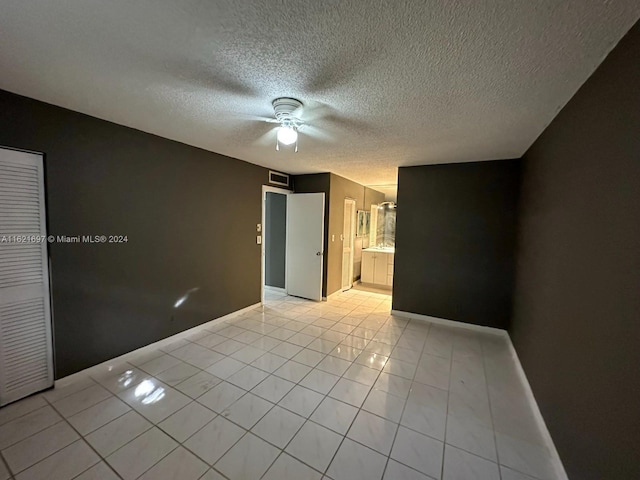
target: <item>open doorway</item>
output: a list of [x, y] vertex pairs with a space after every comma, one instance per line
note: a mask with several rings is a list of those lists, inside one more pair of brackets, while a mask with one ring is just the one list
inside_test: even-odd
[[287, 199], [290, 191], [274, 187], [263, 186], [262, 238], [262, 302], [266, 296], [285, 295], [287, 291], [286, 276], [286, 247]]
[[318, 301], [322, 299], [323, 262], [324, 248], [324, 193], [297, 193], [273, 187], [263, 186], [263, 198], [262, 223], [257, 229], [262, 234], [259, 240], [262, 244], [262, 289], [261, 299], [264, 303], [265, 295], [271, 298], [288, 295]]
[[[395, 247], [396, 204], [392, 202], [383, 202], [377, 205], [372, 205], [367, 223], [368, 231], [361, 241], [360, 248], [356, 248], [357, 259], [360, 263], [360, 278], [353, 288], [369, 292], [391, 295], [393, 286]], [[358, 212], [359, 217], [364, 216], [370, 212]], [[358, 223], [358, 231], [362, 222], [359, 218]]]

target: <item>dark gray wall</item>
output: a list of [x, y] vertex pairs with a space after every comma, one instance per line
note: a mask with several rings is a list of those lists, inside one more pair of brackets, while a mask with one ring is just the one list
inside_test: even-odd
[[506, 329], [511, 317], [514, 270], [517, 206], [520, 175], [520, 164], [518, 160], [497, 161], [408, 167], [399, 168], [399, 175], [393, 298], [393, 309], [447, 319]]
[[285, 288], [286, 242], [286, 222], [287, 196], [284, 194], [280, 194], [272, 192], [266, 192], [265, 215], [265, 284], [272, 287]]
[[[0, 145], [45, 153], [46, 181], [49, 233], [55, 235], [128, 235], [127, 244], [54, 244], [50, 246], [54, 326], [55, 367], [58, 378], [260, 301], [260, 247], [256, 243], [256, 224], [261, 223], [261, 184], [267, 183], [268, 171], [264, 168], [6, 92], [0, 91]], [[175, 301], [191, 291], [187, 301], [175, 309]]]
[[524, 174], [514, 316], [511, 331], [513, 342], [570, 479], [640, 479], [640, 60], [640, 24], [637, 24], [613, 51], [524, 156]]

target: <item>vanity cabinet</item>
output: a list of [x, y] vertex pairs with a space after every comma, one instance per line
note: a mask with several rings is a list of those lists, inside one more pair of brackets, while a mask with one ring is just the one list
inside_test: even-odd
[[361, 280], [362, 284], [368, 284], [391, 287], [393, 283], [393, 271], [394, 253], [380, 250], [370, 249], [365, 249], [362, 253]]

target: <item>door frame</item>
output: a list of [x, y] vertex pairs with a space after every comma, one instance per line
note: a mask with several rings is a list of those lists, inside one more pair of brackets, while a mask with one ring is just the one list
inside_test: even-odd
[[[266, 219], [266, 193], [268, 192], [289, 195], [293, 193], [292, 191], [287, 189], [263, 185], [261, 194], [262, 196], [261, 203], [262, 207], [261, 226], [261, 232], [257, 232], [262, 236], [261, 245], [261, 295], [260, 299], [261, 303], [264, 303], [265, 288], [266, 273], [265, 254]], [[287, 291], [286, 255], [285, 256], [285, 284], [284, 291]]]
[[[342, 259], [341, 284], [340, 291], [347, 291], [353, 287], [354, 257], [356, 225], [357, 219], [357, 202], [355, 198], [345, 197], [343, 207], [343, 223], [342, 246]], [[349, 277], [350, 279], [348, 287], [344, 284], [344, 250], [345, 246], [344, 225], [344, 215], [346, 211], [346, 207], [349, 202], [353, 205], [350, 223], [351, 221], [351, 235], [349, 240], [350, 244], [349, 273]]]

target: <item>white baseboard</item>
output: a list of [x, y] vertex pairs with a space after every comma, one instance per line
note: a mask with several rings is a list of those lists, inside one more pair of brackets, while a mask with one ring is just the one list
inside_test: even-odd
[[506, 330], [493, 327], [471, 324], [463, 322], [439, 318], [410, 312], [395, 310], [391, 310], [392, 315], [419, 320], [426, 322], [438, 324], [452, 327], [484, 332], [502, 336], [508, 336], [508, 332]]
[[519, 378], [524, 386], [527, 397], [530, 404], [533, 408], [535, 420], [544, 438], [545, 444], [555, 458], [554, 466], [556, 471], [557, 478], [561, 480], [568, 480], [568, 477], [549, 431], [547, 427], [532, 390], [516, 351], [509, 335], [507, 334], [507, 338], [512, 357], [515, 363]]
[[55, 381], [54, 385], [58, 388], [90, 374], [92, 369], [98, 370], [102, 367], [119, 362], [126, 361], [131, 358], [163, 347], [207, 328], [235, 317], [261, 306], [262, 302], [257, 303], [202, 324], [140, 348], [83, 370]]

